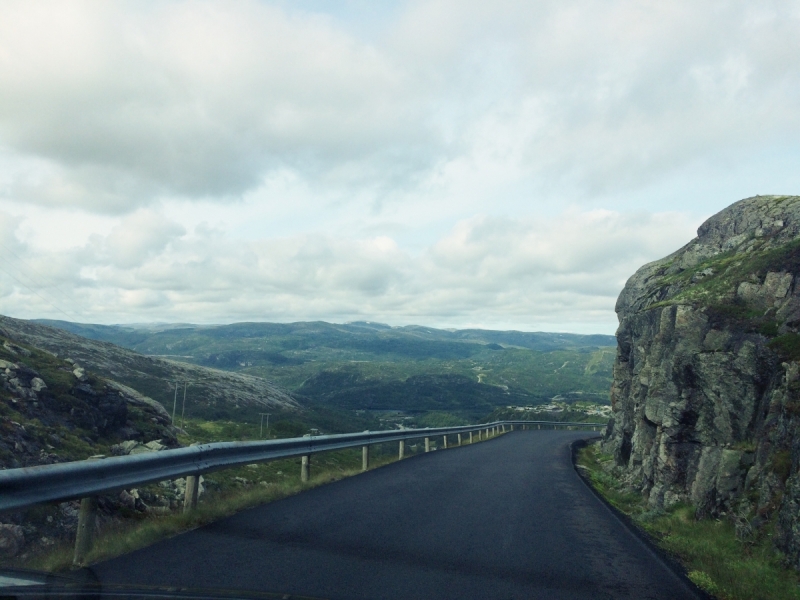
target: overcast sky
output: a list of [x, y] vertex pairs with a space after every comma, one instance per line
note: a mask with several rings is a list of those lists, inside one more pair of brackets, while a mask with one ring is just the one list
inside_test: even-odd
[[525, 0], [518, 1], [116, 2], [4, 1], [0, 6], [0, 313], [21, 318], [55, 318], [95, 323], [375, 320], [395, 324], [606, 333], [616, 330], [615, 299], [628, 277], [642, 264], [668, 254], [689, 241], [702, 221], [736, 200], [761, 193], [800, 194], [800, 2]]

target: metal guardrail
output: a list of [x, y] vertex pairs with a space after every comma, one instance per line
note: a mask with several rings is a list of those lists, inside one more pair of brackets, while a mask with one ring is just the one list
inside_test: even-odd
[[5, 470], [0, 470], [0, 513], [25, 509], [41, 503], [81, 499], [73, 561], [74, 566], [83, 566], [92, 547], [97, 509], [97, 495], [122, 489], [129, 489], [149, 483], [186, 477], [184, 511], [196, 507], [199, 490], [199, 475], [213, 471], [243, 465], [301, 456], [301, 481], [308, 481], [311, 454], [356, 447], [362, 447], [362, 469], [367, 471], [369, 464], [369, 447], [375, 444], [399, 442], [399, 458], [404, 458], [405, 440], [425, 438], [425, 452], [431, 451], [430, 438], [443, 436], [443, 447], [447, 449], [447, 436], [456, 435], [461, 446], [462, 435], [478, 433], [479, 441], [485, 431], [487, 440], [493, 434], [504, 433], [507, 425], [513, 431], [514, 426], [603, 427], [602, 423], [527, 421], [520, 420], [454, 427], [397, 430], [318, 436], [262, 441], [212, 443], [150, 453]]
[[211, 443], [150, 453], [5, 470], [0, 470], [0, 513], [24, 509], [42, 503], [77, 499], [117, 490], [134, 488], [149, 483], [208, 473], [212, 471], [244, 465], [300, 456], [306, 457], [318, 453], [356, 447], [366, 447], [375, 444], [469, 433], [515, 426], [539, 425], [581, 427], [605, 427], [602, 423], [557, 422], [545, 421], [502, 421], [493, 423], [466, 426], [382, 431], [308, 437], [261, 441]]

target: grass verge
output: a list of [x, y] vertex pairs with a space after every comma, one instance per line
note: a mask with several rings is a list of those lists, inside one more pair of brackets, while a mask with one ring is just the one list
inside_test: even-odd
[[592, 443], [580, 449], [577, 454], [577, 464], [583, 475], [609, 503], [632, 520], [635, 525], [648, 534], [654, 543], [679, 561], [686, 569], [689, 579], [706, 592], [721, 600], [800, 600], [800, 578], [796, 572], [783, 566], [780, 555], [772, 546], [770, 528], [766, 528], [761, 535], [743, 540], [737, 538], [733, 522], [721, 519], [696, 520], [694, 507], [679, 504], [667, 510], [650, 510], [641, 494], [626, 491], [619, 480], [608, 473], [611, 457], [602, 453], [597, 444]]

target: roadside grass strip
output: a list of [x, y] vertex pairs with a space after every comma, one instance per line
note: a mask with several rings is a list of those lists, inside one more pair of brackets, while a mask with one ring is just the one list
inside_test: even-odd
[[695, 519], [695, 508], [684, 504], [665, 510], [651, 510], [642, 495], [625, 490], [622, 483], [608, 472], [612, 458], [602, 453], [596, 443], [591, 443], [577, 452], [577, 466], [594, 488], [615, 508], [629, 517], [634, 524], [649, 535], [652, 541], [683, 565], [690, 580], [706, 592], [721, 600], [779, 600], [800, 599], [800, 577], [797, 572], [784, 566], [781, 554], [774, 549], [771, 542], [772, 526], [765, 527], [761, 534], [744, 539], [737, 538], [734, 522], [726, 519]]

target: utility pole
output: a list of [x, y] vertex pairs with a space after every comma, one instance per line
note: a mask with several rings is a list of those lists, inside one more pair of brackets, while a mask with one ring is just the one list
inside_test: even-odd
[[261, 416], [261, 429], [260, 438], [264, 439], [263, 438], [263, 433], [264, 417], [266, 414], [267, 420], [267, 432], [269, 428], [269, 417], [272, 413], [259, 413]]
[[176, 406], [178, 389], [179, 385], [177, 381], [175, 383], [176, 387], [175, 390], [173, 407], [172, 416], [172, 424], [174, 427], [175, 423], [175, 420]]
[[185, 424], [185, 408], [186, 394], [187, 382], [184, 382], [184, 390], [182, 408], [182, 422], [181, 427], [183, 430], [183, 428]]

